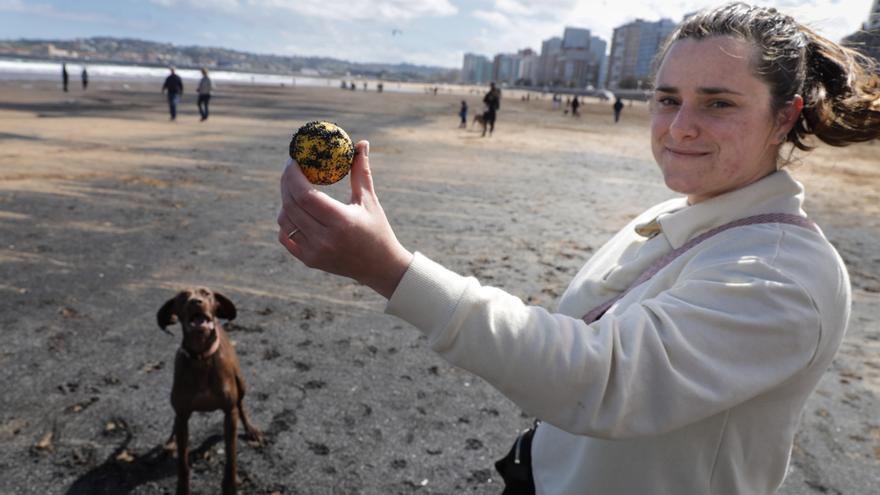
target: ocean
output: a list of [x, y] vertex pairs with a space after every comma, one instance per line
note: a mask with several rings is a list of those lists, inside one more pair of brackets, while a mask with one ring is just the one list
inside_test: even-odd
[[[342, 81], [356, 84], [357, 90], [361, 91], [366, 81], [370, 90], [375, 91], [377, 81], [351, 78], [333, 78], [238, 72], [217, 70], [209, 72], [209, 76], [216, 85], [229, 84], [251, 84], [280, 86], [339, 87]], [[78, 84], [83, 66], [87, 69], [90, 83], [97, 83], [103, 81], [137, 81], [154, 80], [160, 83], [169, 73], [168, 68], [118, 64], [109, 64], [97, 63], [93, 64], [67, 63], [71, 84]], [[56, 80], [61, 81], [61, 63], [56, 61], [42, 60], [28, 60], [9, 58], [0, 58], [0, 80]], [[384, 90], [398, 92], [423, 92], [428, 84], [391, 82], [383, 81]], [[190, 81], [195, 84], [201, 79], [201, 71], [192, 69], [177, 69], [177, 74], [185, 81]]]

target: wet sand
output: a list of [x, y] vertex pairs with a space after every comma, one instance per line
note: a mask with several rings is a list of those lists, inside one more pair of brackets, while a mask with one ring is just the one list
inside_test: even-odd
[[[202, 284], [224, 293], [237, 304], [239, 317], [226, 327], [236, 344], [249, 389], [245, 404], [269, 441], [260, 449], [241, 440], [238, 454], [242, 493], [486, 493], [501, 491], [491, 464], [506, 452], [517, 429], [531, 421], [490, 386], [434, 356], [416, 330], [382, 312], [384, 300], [353, 281], [308, 270], [290, 257], [275, 240], [278, 179], [292, 131], [307, 120], [326, 119], [340, 123], [353, 138], [371, 140], [371, 165], [380, 199], [401, 241], [451, 268], [550, 309], [578, 268], [620, 225], [654, 203], [670, 197], [649, 155], [647, 110], [641, 103], [624, 109], [622, 122], [614, 125], [610, 104], [588, 99], [580, 120], [553, 110], [549, 99], [524, 102], [506, 91], [494, 137], [482, 139], [477, 128], [458, 129], [458, 106], [466, 98], [472, 113], [481, 107], [479, 94], [380, 94], [318, 88], [222, 87], [213, 95], [210, 120], [199, 123], [194, 95], [185, 95], [177, 122], [171, 123], [158, 85], [94, 81], [88, 92], [62, 93], [54, 82], [0, 82], [0, 347], [0, 380], [6, 384], [0, 410], [0, 494], [170, 494], [176, 483], [175, 464], [158, 449], [171, 431], [173, 415], [169, 400], [174, 354], [180, 340], [159, 332], [154, 312], [183, 285]], [[783, 494], [825, 493], [868, 494], [880, 484], [880, 195], [880, 142], [841, 149], [821, 147], [803, 159], [794, 174], [808, 187], [807, 210], [841, 252], [853, 278], [854, 302], [850, 328], [838, 355], [806, 407]], [[217, 493], [223, 473], [222, 413], [195, 415], [190, 423], [194, 493]], [[341, 200], [349, 197], [346, 181], [325, 189]]]

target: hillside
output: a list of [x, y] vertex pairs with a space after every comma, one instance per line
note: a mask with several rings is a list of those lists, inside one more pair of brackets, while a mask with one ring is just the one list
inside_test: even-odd
[[69, 40], [0, 40], [0, 56], [47, 59], [70, 61], [105, 62], [157, 66], [172, 65], [185, 68], [207, 67], [212, 69], [292, 75], [297, 74], [332, 77], [339, 76], [356, 76], [404, 81], [433, 81], [440, 82], [456, 80], [458, 71], [445, 68], [402, 64], [360, 63], [322, 57], [284, 56], [280, 55], [251, 53], [216, 47], [194, 46], [184, 46], [134, 39], [103, 37]]

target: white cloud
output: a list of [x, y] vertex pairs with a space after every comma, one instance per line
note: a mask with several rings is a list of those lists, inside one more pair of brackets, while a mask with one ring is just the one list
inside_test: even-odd
[[495, 11], [475, 11], [472, 16], [485, 22], [488, 26], [482, 30], [474, 37], [468, 40], [469, 47], [465, 51], [480, 53], [491, 56], [497, 53], [512, 53], [525, 48], [531, 48], [540, 52], [541, 41], [554, 36], [561, 36], [565, 24], [553, 19], [534, 15], [528, 16], [520, 16], [508, 15]]
[[237, 11], [245, 2], [238, 0], [150, 0], [150, 2], [161, 7], [168, 7], [187, 6], [193, 8], [204, 10], [230, 12]]
[[497, 28], [504, 29], [508, 29], [512, 27], [511, 21], [505, 13], [494, 11], [479, 10], [472, 13], [473, 17], [484, 21]]
[[264, 8], [288, 10], [307, 17], [335, 20], [342, 18], [346, 20], [364, 20], [405, 21], [423, 17], [455, 15], [459, 10], [447, 0], [350, 0], [343, 6], [330, 3], [326, 0], [245, 0], [250, 8]]
[[281, 10], [295, 13], [301, 16], [335, 20], [371, 20], [402, 21], [429, 16], [447, 16], [456, 14], [459, 10], [447, 0], [350, 0], [343, 5], [325, 0], [149, 0], [154, 4], [164, 7], [172, 7], [183, 5], [198, 9], [209, 10], [234, 11], [239, 14], [258, 13], [270, 10]]
[[134, 19], [125, 19], [121, 21], [111, 16], [102, 13], [82, 12], [70, 10], [64, 10], [57, 8], [53, 5], [45, 3], [25, 3], [19, 0], [0, 0], [0, 11], [4, 11], [59, 20], [73, 23], [104, 24], [114, 23], [118, 25], [122, 25], [134, 28], [141, 28], [147, 25], [145, 21]]
[[19, 12], [24, 11], [25, 7], [21, 0], [0, 0], [0, 11], [6, 11]]
[[495, 7], [498, 11], [513, 15], [532, 15], [535, 11], [535, 5], [528, 5], [528, 2], [513, 0], [495, 0]]

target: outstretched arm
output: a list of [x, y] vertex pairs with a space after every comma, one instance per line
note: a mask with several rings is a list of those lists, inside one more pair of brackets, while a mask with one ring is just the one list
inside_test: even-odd
[[280, 243], [295, 257], [309, 267], [351, 278], [371, 288], [386, 298], [390, 298], [414, 256], [399, 243], [387, 219], [375, 192], [369, 165], [369, 142], [358, 142], [350, 174], [351, 198], [347, 205], [317, 190], [306, 178], [299, 167], [292, 159], [288, 159], [280, 183], [282, 206], [277, 219], [280, 227], [278, 237]]

